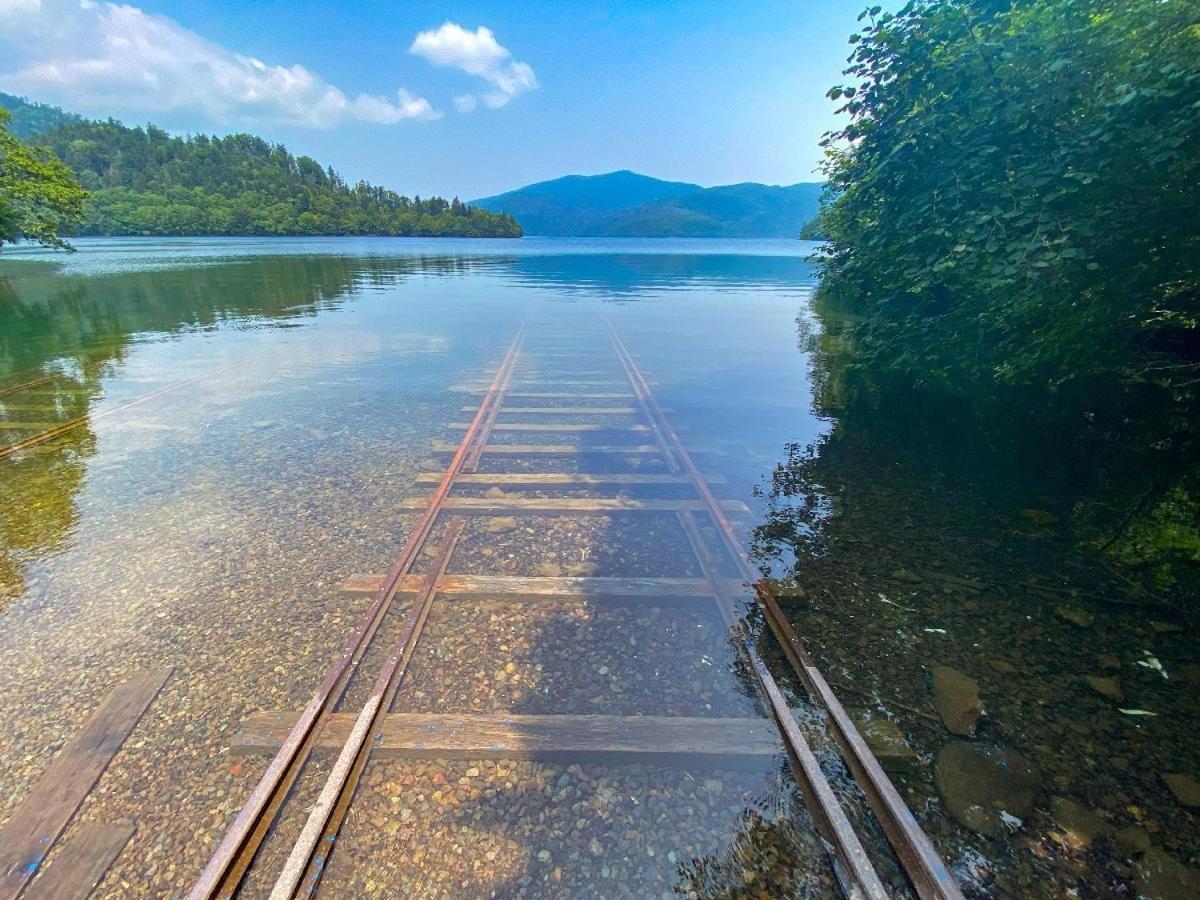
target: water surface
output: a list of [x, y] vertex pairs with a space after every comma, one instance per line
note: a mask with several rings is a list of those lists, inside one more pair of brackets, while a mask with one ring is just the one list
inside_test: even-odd
[[[338, 588], [349, 574], [385, 572], [417, 518], [406, 501], [430, 490], [416, 476], [443, 468], [478, 395], [520, 328], [528, 335], [519, 370], [525, 393], [601, 393], [624, 377], [606, 334], [612, 323], [722, 499], [747, 504], [733, 521], [758, 564], [787, 587], [787, 610], [848, 707], [895, 751], [886, 761], [895, 781], [970, 895], [1119, 896], [1178, 877], [1197, 845], [1196, 819], [1161, 776], [1200, 774], [1195, 748], [1197, 669], [1187, 622], [1125, 606], [1113, 579], [1093, 583], [1102, 600], [1064, 592], [1055, 515], [1044, 481], [901, 445], [881, 423], [813, 400], [830, 375], [807, 350], [815, 274], [802, 241], [81, 240], [75, 256], [7, 250], [0, 262], [0, 394], [0, 439], [3, 446], [87, 415], [88, 424], [0, 461], [0, 641], [9, 714], [0, 730], [0, 817], [5, 818], [109, 690], [137, 669], [173, 666], [172, 679], [80, 812], [82, 822], [132, 818], [140, 829], [99, 889], [101, 896], [167, 896], [187, 890], [268, 760], [237, 745], [240, 723], [260, 712], [301, 709], [369, 599]], [[559, 896], [820, 895], [833, 890], [809, 819], [782, 758], [742, 767], [376, 758], [370, 765], [325, 878], [331, 895]], [[393, 708], [396, 712], [647, 715], [760, 719], [765, 713], [713, 611], [662, 603], [458, 601], [439, 599]], [[449, 571], [464, 574], [698, 578], [674, 514], [624, 514], [471, 518]], [[332, 760], [315, 757], [246, 885], [247, 896], [264, 894]], [[1029, 763], [1029, 785], [998, 777], [996, 809], [966, 814], [961, 762], [982, 751]], [[643, 443], [632, 414], [561, 413], [551, 419], [566, 426], [605, 421], [613, 432], [496, 433], [495, 442]], [[479, 471], [654, 471], [640, 456], [583, 453], [553, 459], [486, 456]], [[930, 685], [937, 666], [974, 680], [985, 710], [969, 735], [949, 732]], [[798, 687], [794, 706], [844, 802], [870, 833], [870, 816]], [[399, 605], [339, 707], [355, 713], [400, 626]], [[628, 400], [527, 398], [519, 406], [627, 405]], [[904, 881], [884, 848], [871, 846], [882, 874], [901, 893]], [[786, 667], [766, 636], [759, 643], [786, 684]], [[1120, 686], [1106, 697], [1088, 678]], [[678, 497], [665, 487], [636, 496]]]

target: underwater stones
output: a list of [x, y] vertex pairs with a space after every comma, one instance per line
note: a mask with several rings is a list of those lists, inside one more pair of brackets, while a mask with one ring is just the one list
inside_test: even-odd
[[1057, 524], [1060, 521], [1058, 516], [1048, 511], [1034, 508], [1029, 508], [1021, 511], [1021, 515], [1027, 520], [1032, 523], [1039, 526], [1049, 526]]
[[891, 720], [875, 716], [866, 710], [855, 710], [851, 713], [858, 731], [884, 769], [890, 772], [911, 772], [919, 762], [919, 758], [898, 726]]
[[785, 601], [797, 601], [807, 599], [808, 595], [806, 590], [793, 579], [777, 579], [769, 578], [762, 581], [772, 596], [778, 600]]
[[1200, 894], [1200, 876], [1166, 852], [1157, 848], [1151, 848], [1143, 854], [1136, 864], [1134, 882], [1139, 897], [1145, 900], [1191, 900]]
[[1150, 621], [1151, 628], [1155, 634], [1175, 634], [1183, 632], [1183, 627], [1177, 623], [1155, 620]]
[[1008, 829], [1020, 826], [1020, 822], [1031, 813], [1040, 787], [1040, 774], [1032, 763], [1016, 752], [998, 746], [963, 742], [951, 742], [939, 752], [935, 765], [935, 783], [948, 813], [956, 820], [971, 830], [993, 837], [1001, 837]]
[[1084, 676], [1083, 680], [1097, 693], [1112, 700], [1120, 701], [1124, 698], [1119, 677], [1115, 676], [1108, 677], [1092, 676]]
[[517, 521], [515, 517], [494, 517], [486, 520], [483, 529], [486, 533], [493, 534], [505, 533], [516, 529], [517, 525]]
[[1060, 604], [1055, 610], [1055, 615], [1059, 618], [1078, 627], [1089, 627], [1094, 623], [1095, 619], [1094, 615], [1081, 607], [1069, 603], [1067, 604]]
[[1161, 776], [1163, 780], [1179, 802], [1186, 806], [1193, 807], [1200, 807], [1200, 782], [1186, 774], [1178, 773], [1168, 773]]
[[1151, 841], [1149, 833], [1142, 826], [1134, 824], [1117, 830], [1113, 835], [1113, 842], [1118, 851], [1126, 856], [1138, 856], [1151, 849]]
[[936, 666], [932, 669], [934, 704], [947, 729], [953, 733], [965, 736], [972, 736], [983, 709], [978, 692], [978, 684], [974, 679], [948, 666]]
[[562, 575], [563, 571], [561, 567], [556, 562], [550, 561], [545, 561], [538, 564], [534, 570], [534, 574], [541, 577], [557, 577]]
[[1108, 831], [1108, 826], [1105, 820], [1098, 814], [1065, 797], [1055, 797], [1050, 803], [1050, 815], [1065, 833], [1069, 843], [1080, 849], [1086, 849], [1098, 837]]
[[484, 497], [487, 499], [505, 499], [507, 495], [501, 488], [494, 486], [484, 492]]

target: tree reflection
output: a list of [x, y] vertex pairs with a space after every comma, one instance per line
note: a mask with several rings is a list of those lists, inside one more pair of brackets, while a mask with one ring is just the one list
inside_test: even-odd
[[[55, 266], [39, 261], [5, 261], [0, 287], [0, 426], [0, 448], [88, 415], [104, 395], [103, 381], [123, 367], [135, 342], [236, 323], [236, 327], [288, 327], [338, 305], [352, 290], [385, 288], [415, 273], [461, 275], [480, 261], [457, 257], [357, 258], [331, 255], [266, 257], [194, 267], [79, 277], [59, 274]], [[0, 521], [0, 605], [24, 593], [31, 564], [63, 547], [78, 518], [75, 499], [85, 482], [88, 460], [95, 454], [95, 436], [87, 423], [43, 444], [0, 459], [0, 493], [4, 509]]]

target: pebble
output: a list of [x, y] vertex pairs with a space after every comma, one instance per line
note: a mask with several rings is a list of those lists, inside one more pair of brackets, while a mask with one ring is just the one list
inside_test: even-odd
[[1124, 697], [1119, 677], [1084, 676], [1084, 681], [1098, 694], [1115, 701], [1121, 701]]
[[1152, 847], [1139, 858], [1135, 867], [1135, 884], [1139, 897], [1145, 900], [1193, 900], [1200, 895], [1200, 875], [1163, 850]]
[[1188, 775], [1180, 773], [1167, 773], [1161, 777], [1177, 800], [1182, 804], [1189, 807], [1200, 807], [1200, 782]]
[[982, 703], [978, 692], [978, 683], [972, 678], [948, 666], [940, 665], [932, 668], [934, 704], [947, 729], [955, 734], [966, 736], [973, 735], [978, 721], [983, 711]]
[[1050, 816], [1066, 831], [1070, 843], [1078, 849], [1087, 849], [1097, 837], [1108, 832], [1108, 824], [1099, 814], [1082, 806], [1069, 798], [1055, 796], [1050, 803]]
[[491, 517], [486, 520], [482, 527], [484, 531], [490, 534], [500, 534], [510, 532], [514, 530], [518, 527], [518, 523], [515, 517]]
[[1127, 856], [1138, 856], [1151, 848], [1151, 838], [1146, 829], [1138, 825], [1129, 825], [1114, 832], [1113, 837], [1114, 844], [1119, 851]]
[[1059, 618], [1073, 625], [1083, 628], [1089, 627], [1095, 623], [1095, 616], [1091, 613], [1075, 604], [1062, 604], [1055, 608], [1055, 615]]
[[1040, 787], [1040, 774], [1030, 761], [1014, 751], [999, 746], [955, 741], [947, 745], [938, 753], [935, 768], [935, 778], [938, 791], [950, 815], [970, 829], [994, 837], [1004, 836], [1009, 826], [1002, 814], [1024, 820], [1032, 812]]

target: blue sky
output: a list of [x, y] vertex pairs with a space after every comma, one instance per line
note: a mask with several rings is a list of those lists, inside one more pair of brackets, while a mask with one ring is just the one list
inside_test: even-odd
[[134, 0], [123, 7], [90, 0], [0, 0], [0, 88], [92, 115], [113, 115], [128, 122], [153, 121], [177, 132], [250, 130], [332, 165], [352, 180], [360, 177], [411, 194], [477, 197], [569, 173], [597, 173], [621, 168], [708, 185], [745, 181], [784, 183], [818, 179], [819, 138], [836, 121], [824, 91], [839, 79], [862, 0], [733, 3], [698, 0], [694, 2], [364, 2], [337, 4], [295, 0], [243, 4], [210, 0]]

